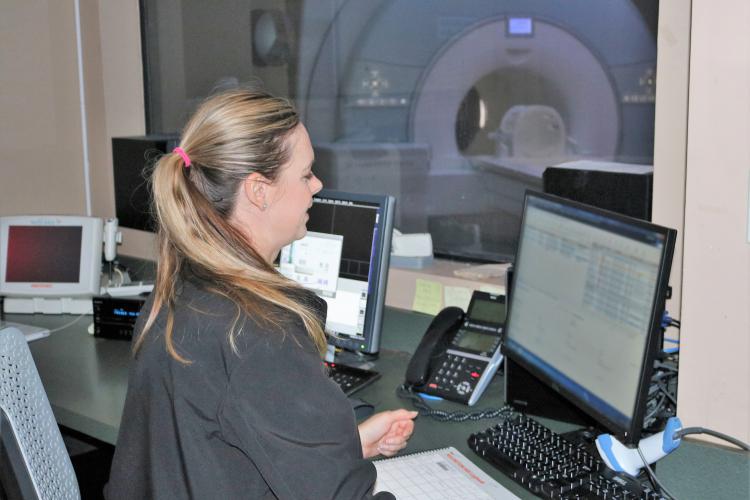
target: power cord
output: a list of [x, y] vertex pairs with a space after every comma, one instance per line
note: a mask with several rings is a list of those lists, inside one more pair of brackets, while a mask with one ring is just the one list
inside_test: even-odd
[[86, 315], [85, 313], [78, 316], [69, 322], [61, 326], [49, 330], [50, 333], [54, 333], [65, 329], [71, 326], [85, 316]]
[[674, 438], [678, 439], [686, 435], [693, 434], [707, 434], [729, 442], [746, 451], [750, 451], [750, 445], [738, 439], [720, 432], [701, 427], [688, 427], [680, 430], [675, 433]]
[[430, 406], [405, 383], [397, 387], [396, 392], [397, 396], [403, 399], [410, 400], [415, 408], [419, 410], [419, 415], [428, 417], [436, 420], [440, 422], [453, 422], [476, 421], [484, 419], [491, 419], [510, 416], [514, 411], [512, 407], [507, 406], [497, 409], [490, 408], [468, 412], [460, 411], [447, 411], [434, 409]]

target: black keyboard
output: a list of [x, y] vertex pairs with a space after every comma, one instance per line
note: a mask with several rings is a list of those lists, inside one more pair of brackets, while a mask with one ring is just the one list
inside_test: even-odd
[[599, 459], [598, 455], [583, 444], [575, 444], [527, 416], [515, 413], [504, 421], [482, 432], [472, 434], [468, 440], [469, 447], [531, 493], [544, 498], [563, 499], [660, 499], [663, 497], [645, 484], [629, 476], [612, 471]]
[[380, 378], [380, 374], [375, 371], [362, 369], [335, 363], [323, 362], [328, 369], [328, 374], [331, 379], [338, 384], [346, 395], [349, 396]]

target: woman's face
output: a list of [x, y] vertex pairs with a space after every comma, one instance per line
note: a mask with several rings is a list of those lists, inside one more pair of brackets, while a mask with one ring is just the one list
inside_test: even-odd
[[282, 248], [292, 242], [305, 236], [307, 231], [306, 223], [309, 218], [307, 211], [312, 205], [312, 197], [322, 189], [322, 183], [312, 172], [312, 166], [314, 159], [314, 154], [308, 133], [303, 125], [299, 124], [286, 139], [289, 153], [289, 160], [281, 168], [279, 175], [274, 183], [268, 186], [266, 215], [270, 224], [270, 237], [277, 253]]

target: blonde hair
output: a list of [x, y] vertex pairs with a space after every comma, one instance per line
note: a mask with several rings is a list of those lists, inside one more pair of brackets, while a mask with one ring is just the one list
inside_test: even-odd
[[[191, 162], [189, 168], [179, 153], [168, 153], [158, 161], [151, 176], [154, 212], [158, 225], [158, 248], [159, 258], [153, 305], [140, 336], [133, 347], [137, 352], [163, 306], [167, 309], [165, 340], [166, 348], [171, 357], [183, 363], [190, 363], [175, 348], [173, 337], [176, 279], [187, 265], [194, 274], [214, 284], [212, 290], [232, 300], [238, 307], [233, 326], [228, 333], [230, 346], [236, 353], [237, 323], [243, 311], [259, 322], [281, 329], [283, 323], [278, 315], [279, 308], [298, 316], [320, 352], [325, 349], [326, 341], [322, 326], [311, 306], [298, 300], [301, 287], [283, 276], [261, 257], [244, 235], [228, 221], [241, 185], [250, 173], [258, 172], [273, 183], [289, 156], [285, 140], [299, 123], [299, 117], [291, 103], [258, 90], [232, 90], [208, 98], [196, 111], [185, 127], [180, 146]], [[262, 307], [273, 304], [276, 308]]]

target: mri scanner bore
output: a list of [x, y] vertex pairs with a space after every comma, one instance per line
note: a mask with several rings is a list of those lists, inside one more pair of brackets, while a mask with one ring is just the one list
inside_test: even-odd
[[[179, 93], [150, 89], [166, 103], [149, 111], [157, 113], [171, 108], [183, 112], [218, 83], [234, 77], [240, 83], [260, 78], [272, 92], [292, 97], [301, 112], [316, 149], [316, 169], [328, 188], [389, 194], [399, 197], [396, 227], [405, 232], [431, 232], [436, 253], [482, 260], [505, 260], [514, 254], [524, 190], [541, 188], [544, 168], [573, 160], [586, 159], [652, 165], [658, 5], [656, 0], [472, 0], [308, 0], [270, 3], [283, 17], [290, 51], [282, 67], [258, 68], [239, 59], [232, 64], [206, 60], [199, 83], [191, 82], [192, 72], [168, 73], [161, 69], [161, 89], [169, 87], [169, 78], [184, 78]], [[212, 14], [218, 25], [225, 21], [220, 41], [202, 37], [201, 54], [207, 58], [228, 59], [221, 47], [250, 39], [239, 21], [242, 9], [266, 8], [269, 2], [248, 1], [226, 7], [223, 15]], [[188, 58], [191, 30], [184, 29], [182, 46], [164, 36], [156, 44], [146, 36], [148, 51], [171, 43]], [[203, 16], [199, 1], [183, 1], [181, 17]]]

